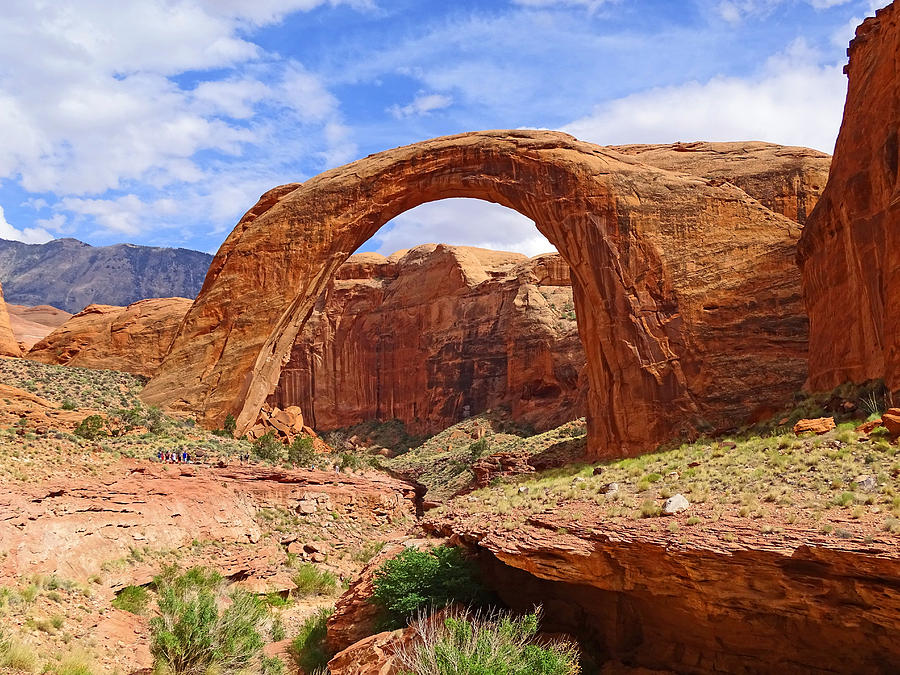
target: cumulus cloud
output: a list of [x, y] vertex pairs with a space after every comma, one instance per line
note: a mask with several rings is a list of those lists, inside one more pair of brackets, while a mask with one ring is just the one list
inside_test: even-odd
[[647, 90], [601, 104], [589, 115], [565, 126], [564, 130], [582, 139], [602, 144], [641, 143], [662, 143], [699, 140], [719, 141], [740, 140], [760, 140], [789, 145], [801, 145], [832, 153], [841, 120], [847, 84], [840, 64], [818, 66], [816, 55], [801, 41], [796, 41], [786, 52], [772, 57], [757, 75], [749, 77], [716, 77], [705, 82], [693, 82]]
[[4, 209], [0, 206], [0, 239], [12, 240], [32, 244], [44, 243], [54, 238], [51, 234], [41, 227], [34, 228], [30, 227], [26, 227], [22, 229], [18, 229], [14, 227], [6, 220]]
[[491, 249], [518, 252], [531, 256], [554, 251], [554, 247], [537, 229], [533, 221], [506, 207], [476, 199], [447, 199], [424, 204], [402, 214], [393, 220], [374, 237], [378, 252], [387, 255], [399, 250], [406, 249], [425, 243], [440, 243], [473, 246]]
[[[240, 211], [223, 214], [216, 195], [198, 185], [220, 183], [222, 172], [241, 176], [249, 186], [240, 192], [258, 192], [258, 179], [302, 178], [296, 167], [303, 162], [314, 172], [355, 152], [355, 146], [342, 120], [339, 103], [322, 81], [296, 61], [272, 58], [246, 38], [247, 28], [277, 21], [290, 12], [341, 3], [367, 8], [369, 0], [258, 0], [252, 4], [235, 0], [134, 0], [111, 3], [101, 0], [68, 0], [39, 4], [23, 0], [12, 0], [4, 6], [4, 21], [0, 23], [0, 152], [0, 178], [14, 181], [31, 194], [51, 193], [60, 198], [50, 207], [73, 217], [75, 223], [93, 221], [102, 231], [136, 235], [158, 224], [156, 209], [146, 207], [161, 199], [191, 200], [199, 207], [191, 215], [196, 222], [213, 213], [232, 221]], [[209, 195], [206, 204], [197, 203], [201, 194]]]
[[434, 93], [430, 94], [419, 92], [412, 102], [404, 106], [394, 105], [387, 109], [396, 119], [401, 119], [424, 115], [437, 110], [449, 107], [452, 103], [453, 99], [446, 95]]

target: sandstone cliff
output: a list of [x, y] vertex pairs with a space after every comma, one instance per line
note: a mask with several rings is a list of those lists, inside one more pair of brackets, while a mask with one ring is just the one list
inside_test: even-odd
[[557, 254], [530, 259], [520, 254], [429, 244], [385, 257], [370, 252], [349, 257], [329, 283], [296, 342], [270, 402], [281, 407], [300, 405], [308, 425], [320, 430], [349, 426], [363, 421], [399, 419], [417, 433], [435, 433], [466, 417], [501, 405], [510, 407], [514, 419], [545, 429], [584, 415], [584, 352], [578, 336], [568, 268]]
[[48, 305], [31, 306], [11, 304], [7, 304], [12, 330], [18, 342], [27, 353], [33, 346], [71, 318], [72, 314]]
[[881, 377], [892, 390], [900, 389], [900, 228], [900, 81], [897, 56], [900, 51], [900, 9], [894, 2], [860, 25], [849, 48], [848, 95], [829, 180], [820, 202], [811, 215], [799, 243], [798, 258], [802, 271], [804, 296], [810, 319], [810, 362], [808, 386], [814, 390], [826, 390], [846, 381], [860, 382]]
[[21, 350], [12, 329], [7, 307], [4, 301], [2, 286], [0, 286], [0, 356], [21, 356]]
[[191, 304], [191, 300], [184, 298], [162, 298], [141, 301], [124, 308], [106, 305], [91, 305], [71, 318], [32, 348], [27, 354], [27, 358], [45, 363], [116, 370], [148, 376], [154, 373], [168, 349], [181, 321]]

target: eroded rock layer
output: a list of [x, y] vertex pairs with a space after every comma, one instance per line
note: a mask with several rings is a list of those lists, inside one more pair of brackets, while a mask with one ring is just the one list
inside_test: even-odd
[[2, 290], [0, 286], [0, 356], [21, 356], [21, 350], [12, 330], [10, 319], [3, 297]]
[[799, 243], [798, 258], [802, 271], [804, 296], [810, 319], [810, 362], [808, 387], [824, 391], [846, 381], [860, 382], [881, 377], [893, 391], [900, 388], [900, 264], [900, 141], [900, 10], [894, 2], [860, 25], [849, 48], [848, 95], [829, 180], [820, 202], [811, 215]]
[[75, 315], [29, 350], [27, 357], [44, 363], [116, 370], [148, 376], [154, 373], [164, 357], [183, 318], [192, 301], [184, 298], [160, 298], [140, 301], [125, 307], [105, 305], [91, 305]]
[[631, 666], [686, 673], [891, 673], [900, 657], [900, 645], [894, 637], [900, 625], [900, 562], [894, 542], [865, 545], [861, 539], [835, 544], [824, 539], [813, 545], [806, 534], [787, 529], [782, 536], [766, 539], [757, 530], [735, 521], [719, 523], [718, 531], [680, 536], [680, 542], [660, 528], [640, 533], [630, 519], [601, 520], [583, 511], [537, 514], [511, 529], [481, 520], [449, 517], [433, 529], [480, 550], [488, 584], [512, 608], [525, 611], [540, 603], [544, 610], [544, 629], [577, 635], [586, 652], [601, 661], [617, 661]]
[[542, 430], [584, 415], [584, 352], [577, 331], [568, 268], [557, 254], [528, 258], [520, 254], [430, 244], [386, 258], [370, 252], [351, 256], [337, 271], [298, 337], [270, 403], [282, 407], [300, 405], [306, 423], [320, 430], [351, 426], [362, 421], [400, 419], [415, 433], [435, 433], [467, 417], [501, 405], [510, 407], [513, 418]]
[[533, 220], [569, 264], [580, 335], [585, 346], [589, 450], [595, 457], [642, 453], [666, 439], [703, 428], [736, 425], [795, 391], [805, 375], [806, 324], [800, 304], [799, 274], [793, 263], [799, 224], [772, 211], [731, 183], [655, 168], [622, 153], [581, 142], [563, 133], [544, 131], [490, 131], [441, 138], [379, 153], [300, 183], [270, 190], [243, 218], [220, 249], [165, 361], [142, 395], [146, 402], [199, 412], [205, 425], [219, 426], [230, 412], [236, 415], [239, 434], [251, 427], [268, 395], [274, 391], [295, 339], [339, 265], [393, 217], [422, 203], [449, 197], [480, 198], [513, 208]]
[[72, 314], [48, 305], [29, 306], [6, 303], [12, 330], [23, 351], [27, 352], [38, 342], [46, 337], [72, 317]]

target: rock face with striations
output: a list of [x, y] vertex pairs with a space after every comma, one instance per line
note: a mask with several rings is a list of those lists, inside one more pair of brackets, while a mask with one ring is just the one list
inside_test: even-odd
[[811, 215], [799, 243], [798, 258], [802, 271], [804, 296], [810, 319], [810, 358], [808, 388], [825, 391], [847, 381], [859, 382], [881, 377], [892, 391], [900, 388], [900, 199], [900, 73], [897, 62], [900, 51], [900, 6], [893, 3], [862, 23], [849, 47], [848, 94], [828, 185], [817, 207]]
[[154, 373], [165, 355], [180, 324], [192, 301], [185, 298], [160, 298], [140, 301], [125, 307], [102, 305], [90, 305], [36, 344], [27, 354], [27, 358], [45, 363], [115, 370], [148, 376]]
[[[799, 223], [769, 209], [744, 190], [721, 179], [657, 168], [628, 154], [582, 142], [559, 132], [517, 130], [477, 132], [435, 139], [379, 153], [296, 184], [272, 189], [244, 216], [218, 252], [200, 292], [159, 371], [141, 395], [145, 402], [198, 412], [205, 425], [220, 426], [228, 413], [236, 415], [239, 434], [253, 425], [264, 402], [275, 389], [296, 338], [341, 263], [392, 218], [424, 202], [451, 197], [481, 198], [512, 208], [534, 220], [569, 265], [579, 331], [586, 357], [588, 452], [596, 458], [645, 453], [661, 441], [707, 429], [740, 424], [785, 401], [805, 379], [806, 323], [800, 301], [799, 272], [793, 263]], [[792, 173], [793, 161], [782, 166]]]
[[473, 248], [428, 244], [386, 258], [372, 252], [352, 256], [336, 272], [298, 338], [270, 403], [282, 407], [299, 405], [307, 424], [321, 430], [350, 426], [362, 421], [400, 419], [415, 433], [435, 433], [463, 419], [501, 405], [510, 407], [513, 418], [542, 430], [585, 415], [583, 376], [585, 356], [577, 331], [568, 268], [558, 255], [545, 255], [530, 259], [523, 255]]
[[22, 349], [26, 352], [38, 342], [44, 338], [72, 317], [72, 314], [48, 305], [29, 306], [12, 304], [7, 303], [7, 308], [10, 318], [12, 330]]
[[10, 319], [4, 299], [3, 295], [2, 286], [0, 286], [0, 356], [21, 356], [21, 350], [12, 329]]

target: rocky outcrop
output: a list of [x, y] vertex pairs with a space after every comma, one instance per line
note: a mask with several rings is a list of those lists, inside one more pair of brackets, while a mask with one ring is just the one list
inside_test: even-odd
[[148, 376], [154, 373], [164, 357], [183, 318], [191, 304], [190, 300], [183, 298], [159, 298], [141, 301], [125, 307], [102, 305], [91, 305], [70, 319], [33, 347], [27, 354], [27, 358], [45, 363], [114, 370]]
[[802, 271], [804, 296], [810, 319], [809, 389], [826, 391], [846, 381], [860, 382], [881, 377], [892, 391], [900, 388], [900, 233], [900, 139], [900, 74], [896, 60], [900, 49], [900, 8], [894, 2], [860, 25], [849, 49], [849, 63], [845, 70], [849, 77], [848, 95], [828, 184], [817, 207], [810, 216], [799, 243], [798, 258]]
[[2, 287], [0, 287], [0, 356], [21, 356], [21, 350], [12, 329], [9, 316], [3, 295]]
[[72, 314], [48, 305], [31, 306], [11, 304], [7, 304], [12, 330], [23, 351], [27, 352], [38, 342], [46, 337], [70, 318]]
[[[645, 521], [605, 518], [581, 502], [570, 507], [533, 515], [514, 528], [492, 523], [484, 516], [467, 517], [448, 514], [429, 528], [479, 550], [487, 584], [512, 608], [524, 611], [539, 603], [544, 608], [544, 629], [575, 635], [588, 655], [640, 667], [688, 673], [748, 672], [785, 673], [890, 673], [900, 655], [900, 645], [893, 637], [900, 626], [900, 559], [893, 535], [830, 540], [790, 527], [766, 537], [745, 520], [729, 517], [697, 528], [683, 527], [674, 535]], [[674, 521], [689, 517], [683, 514], [668, 517]]]
[[73, 313], [79, 312], [90, 304], [105, 304], [123, 306], [148, 298], [167, 297], [196, 297], [212, 257], [206, 253], [184, 249], [140, 246], [130, 244], [96, 247], [65, 237], [42, 244], [28, 244], [0, 239], [0, 280], [6, 287], [8, 301], [26, 305], [48, 304]]
[[[216, 541], [245, 552], [228, 560], [223, 557], [214, 564], [226, 577], [252, 578], [258, 568], [266, 572], [270, 548], [283, 558], [284, 552], [278, 544], [261, 538], [262, 531], [256, 514], [262, 509], [280, 509], [327, 531], [336, 527], [334, 520], [353, 520], [351, 527], [359, 532], [363, 524], [382, 527], [415, 514], [415, 490], [406, 483], [377, 474], [363, 475], [336, 474], [332, 471], [289, 471], [276, 468], [230, 467], [220, 469], [194, 465], [162, 465], [130, 460], [111, 471], [100, 471], [94, 476], [66, 476], [37, 483], [6, 483], [0, 495], [0, 537], [9, 553], [0, 560], [0, 581], [34, 573], [57, 574], [63, 578], [82, 580], [98, 572], [110, 561], [121, 559], [135, 548], [167, 549], [189, 548], [191, 541]], [[158, 563], [122, 570], [121, 586], [149, 582], [158, 571]], [[279, 579], [261, 578], [270, 586]]]
[[669, 438], [753, 419], [788, 397], [805, 378], [806, 322], [800, 305], [799, 274], [792, 263], [800, 225], [770, 210], [731, 183], [651, 167], [630, 156], [555, 132], [518, 130], [471, 133], [437, 139], [379, 153], [298, 184], [285, 185], [268, 192], [241, 220], [215, 257], [199, 297], [189, 311], [166, 359], [141, 396], [146, 402], [197, 412], [205, 425], [219, 427], [229, 412], [236, 416], [240, 434], [253, 425], [268, 395], [274, 391], [295, 339], [341, 263], [393, 217], [424, 202], [451, 197], [481, 198], [512, 208], [533, 219], [570, 267], [575, 308], [586, 357], [588, 450], [594, 458], [638, 454]]
[[510, 409], [513, 418], [543, 431], [585, 414], [584, 353], [577, 330], [568, 268], [557, 254], [529, 259], [522, 255], [473, 248], [428, 244], [386, 258], [370, 252], [351, 256], [328, 284], [293, 347], [270, 404], [280, 406], [300, 405], [307, 423], [320, 430], [352, 426], [362, 421], [400, 419], [413, 433], [435, 433], [463, 419], [502, 405]]

